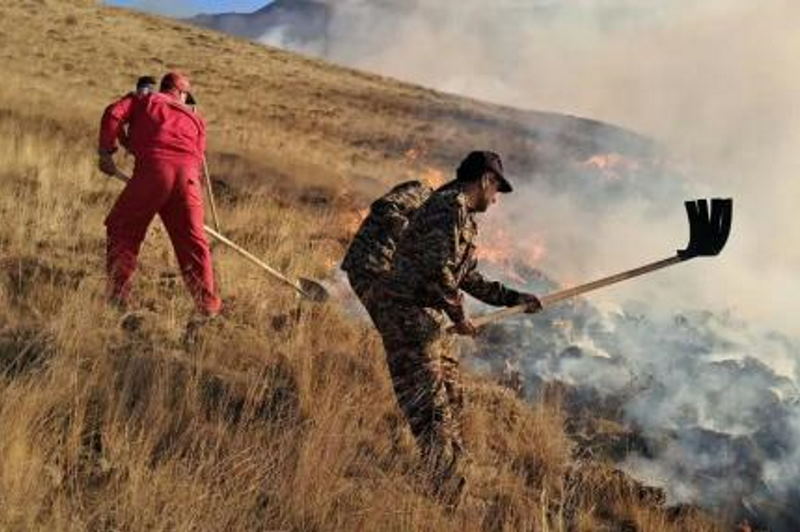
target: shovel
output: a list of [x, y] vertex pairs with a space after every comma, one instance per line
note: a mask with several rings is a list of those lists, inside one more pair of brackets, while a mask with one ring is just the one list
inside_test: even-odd
[[[204, 228], [209, 235], [228, 247], [235, 251], [259, 267], [278, 280], [294, 289], [305, 299], [315, 302], [325, 302], [329, 297], [327, 290], [319, 283], [313, 280], [304, 278], [299, 278], [296, 282], [291, 280], [276, 270], [265, 263], [257, 257], [232, 241], [217, 231], [205, 225]], [[128, 181], [130, 177], [118, 170], [113, 176], [124, 182]]]
[[214, 224], [214, 229], [218, 232], [222, 231], [219, 221], [214, 194], [206, 157], [204, 154], [202, 163], [203, 163], [204, 180], [206, 185], [209, 202], [211, 209], [212, 217]]
[[[217, 232], [221, 232], [221, 227], [219, 222], [213, 190], [206, 157], [204, 154], [202, 161], [205, 185], [206, 185], [209, 203], [214, 224], [214, 228]], [[187, 98], [185, 103], [192, 108], [194, 112], [196, 112], [199, 104], [193, 94], [188, 93]]]
[[[731, 227], [733, 200], [716, 198], [711, 200], [710, 209], [708, 200], [703, 199], [685, 202], [690, 228], [690, 239], [686, 249], [680, 250], [674, 256], [614, 275], [581, 285], [546, 295], [540, 298], [543, 309], [555, 303], [604, 287], [668, 267], [700, 256], [716, 256], [722, 251], [728, 239]], [[519, 305], [483, 315], [471, 320], [476, 328], [525, 312], [528, 305]]]

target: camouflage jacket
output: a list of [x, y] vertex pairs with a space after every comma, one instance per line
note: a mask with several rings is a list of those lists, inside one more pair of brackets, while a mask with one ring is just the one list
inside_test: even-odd
[[383, 196], [372, 203], [369, 214], [364, 220], [352, 241], [340, 267], [359, 281], [377, 279], [385, 276], [391, 268], [398, 239], [407, 226], [409, 216], [425, 202], [432, 192], [431, 188], [418, 181], [409, 181], [396, 186]]
[[430, 198], [415, 214], [400, 241], [395, 256], [394, 268], [388, 277], [385, 286], [390, 295], [417, 305], [444, 310], [453, 322], [464, 320], [463, 299], [459, 290], [463, 290], [487, 304], [498, 306], [518, 305], [520, 294], [498, 282], [489, 281], [476, 269], [477, 261], [474, 242], [477, 236], [477, 225], [473, 213], [468, 211], [465, 196], [457, 189], [443, 189], [434, 193]]

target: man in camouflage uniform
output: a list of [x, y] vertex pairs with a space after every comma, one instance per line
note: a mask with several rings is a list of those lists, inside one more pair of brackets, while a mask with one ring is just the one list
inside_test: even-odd
[[397, 185], [386, 194], [372, 203], [370, 210], [353, 239], [340, 268], [346, 272], [351, 286], [358, 297], [372, 317], [375, 298], [377, 294], [376, 288], [390, 271], [395, 251], [399, 238], [408, 225], [408, 217], [426, 201], [432, 192], [430, 187], [418, 181], [409, 181]]
[[511, 192], [512, 188], [504, 176], [500, 157], [492, 152], [471, 152], [457, 169], [457, 178], [436, 191], [415, 213], [401, 238], [394, 256], [393, 268], [382, 285], [372, 311], [373, 319], [382, 337], [396, 397], [427, 463], [433, 472], [434, 490], [446, 504], [457, 505], [464, 488], [464, 446], [461, 434], [461, 417], [464, 404], [457, 357], [454, 353], [453, 336], [447, 331], [449, 321], [457, 334], [474, 335], [478, 332], [464, 312], [462, 290], [488, 304], [496, 306], [511, 306], [528, 303], [530, 313], [542, 307], [535, 295], [515, 291], [500, 283], [487, 280], [476, 268], [475, 241], [477, 234], [475, 214], [486, 211], [496, 200], [497, 194]]

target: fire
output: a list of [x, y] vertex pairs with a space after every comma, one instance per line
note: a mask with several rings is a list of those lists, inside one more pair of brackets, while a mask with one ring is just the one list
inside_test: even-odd
[[404, 154], [407, 163], [411, 164], [415, 162], [426, 153], [427, 150], [423, 147], [414, 147], [407, 150]]
[[435, 168], [431, 167], [426, 167], [418, 177], [419, 180], [432, 188], [437, 188], [446, 183], [446, 179], [443, 173], [439, 170]]
[[369, 207], [359, 209], [355, 209], [347, 211], [342, 214], [342, 218], [339, 225], [341, 226], [344, 233], [348, 239], [352, 238], [355, 234], [363, 221], [369, 213]]
[[432, 166], [425, 165], [424, 161], [429, 151], [427, 146], [423, 145], [418, 145], [407, 150], [404, 154], [406, 173], [409, 179], [418, 180], [427, 185], [433, 188], [437, 188], [443, 185], [447, 180], [443, 172]]
[[429, 151], [428, 145], [424, 141], [412, 147], [405, 151], [404, 155], [406, 164], [409, 165], [415, 164], [425, 157], [426, 157]]
[[370, 208], [366, 207], [362, 208], [351, 207], [343, 209], [332, 216], [331, 223], [326, 224], [326, 230], [317, 234], [312, 237], [321, 256], [320, 260], [324, 269], [328, 271], [336, 270], [340, 264], [344, 250], [348, 246], [361, 224], [368, 214]]
[[488, 225], [481, 234], [476, 253], [478, 260], [487, 263], [499, 269], [511, 280], [522, 283], [530, 280], [525, 278], [523, 269], [533, 267], [540, 262], [545, 255], [546, 251], [544, 244], [534, 237], [527, 236], [524, 241], [515, 240], [505, 228], [495, 225]]
[[596, 170], [600, 171], [601, 175], [610, 180], [618, 180], [622, 178], [621, 172], [630, 172], [639, 170], [641, 166], [639, 162], [625, 157], [621, 154], [612, 152], [607, 154], [596, 154], [590, 157], [581, 164], [584, 168]]
[[324, 270], [328, 272], [335, 270], [339, 265], [339, 260], [331, 256], [322, 258]]

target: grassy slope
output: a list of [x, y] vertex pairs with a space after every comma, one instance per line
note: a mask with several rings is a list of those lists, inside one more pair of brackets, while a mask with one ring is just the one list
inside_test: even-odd
[[[394, 405], [377, 338], [367, 325], [349, 318], [338, 305], [301, 308], [287, 292], [220, 248], [215, 255], [224, 292], [237, 298], [231, 319], [207, 332], [200, 347], [187, 353], [179, 338], [190, 309], [162, 227], [155, 223], [144, 247], [137, 289], [143, 310], [139, 323], [124, 322], [103, 304], [103, 218], [120, 187], [94, 171], [93, 147], [100, 110], [139, 74], [178, 66], [193, 76], [211, 127], [211, 164], [227, 185], [220, 210], [225, 230], [273, 264], [296, 275], [322, 276], [341, 254], [348, 211], [379, 188], [426, 167], [450, 164], [471, 145], [525, 146], [532, 142], [518, 113], [343, 69], [153, 17], [76, 2], [14, 0], [0, 4], [0, 139], [0, 263], [0, 529], [469, 529], [572, 529], [715, 530], [715, 526], [696, 514], [669, 515], [658, 507], [655, 495], [639, 489], [603, 464], [573, 460], [559, 409], [551, 401], [527, 406], [500, 387], [473, 377], [469, 381], [470, 412], [464, 430], [476, 464], [470, 500], [451, 516], [421, 491], [413, 443]], [[422, 160], [408, 161], [402, 153], [420, 145], [429, 147]]]

